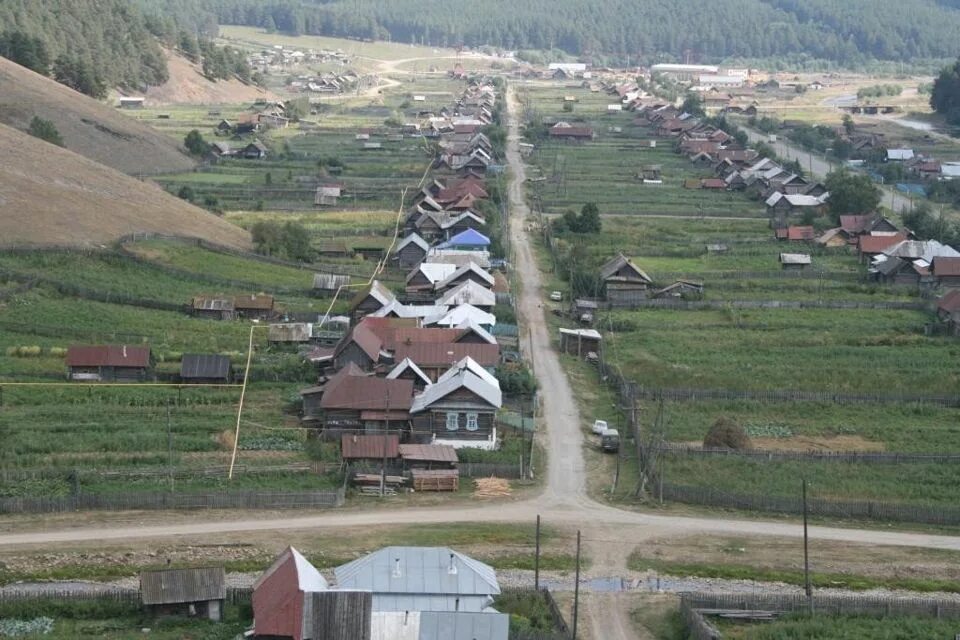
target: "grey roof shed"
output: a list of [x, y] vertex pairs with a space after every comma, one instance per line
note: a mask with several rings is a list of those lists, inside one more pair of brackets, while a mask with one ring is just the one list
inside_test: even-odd
[[225, 570], [221, 567], [204, 567], [202, 568], [172, 569], [140, 572], [140, 580], [142, 604], [147, 605], [156, 605], [201, 602], [226, 599]]
[[213, 354], [183, 354], [181, 362], [180, 378], [185, 380], [194, 379], [229, 379], [231, 372], [231, 362], [228, 356]]

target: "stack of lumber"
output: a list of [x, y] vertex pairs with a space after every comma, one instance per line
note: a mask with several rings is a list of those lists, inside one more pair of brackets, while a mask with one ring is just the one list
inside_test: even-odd
[[503, 497], [511, 495], [510, 485], [508, 480], [494, 477], [488, 478], [480, 478], [474, 480], [475, 487], [474, 496], [480, 498], [486, 498]]
[[[375, 473], [356, 473], [353, 478], [353, 484], [359, 487], [361, 494], [366, 495], [379, 495], [382, 475]], [[403, 476], [387, 475], [384, 482], [385, 489], [384, 493], [391, 495], [396, 495], [396, 489], [402, 486], [406, 480]]]
[[411, 472], [413, 487], [414, 491], [457, 491], [459, 488], [459, 470], [455, 469], [443, 469], [433, 470], [413, 469]]

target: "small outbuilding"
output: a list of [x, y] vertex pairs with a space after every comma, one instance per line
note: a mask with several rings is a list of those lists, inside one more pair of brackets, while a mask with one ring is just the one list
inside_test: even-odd
[[803, 270], [811, 265], [811, 258], [809, 254], [789, 253], [781, 253], [779, 256], [779, 261], [781, 264], [783, 270]]
[[142, 603], [147, 612], [154, 616], [175, 615], [204, 618], [216, 621], [222, 620], [223, 608], [226, 597], [226, 587], [225, 572], [222, 567], [207, 567], [203, 568], [171, 569], [140, 572], [140, 587]]
[[600, 333], [593, 329], [574, 329], [560, 328], [560, 347], [563, 352], [580, 357], [584, 357], [591, 353], [600, 354], [602, 345], [602, 337]]
[[233, 378], [233, 370], [229, 356], [215, 354], [184, 354], [181, 361], [180, 380], [188, 384], [229, 384]]
[[150, 348], [146, 346], [111, 345], [86, 346], [82, 345], [73, 345], [68, 348], [66, 359], [69, 379], [75, 381], [122, 382], [141, 382], [149, 379], [153, 364], [153, 358]]

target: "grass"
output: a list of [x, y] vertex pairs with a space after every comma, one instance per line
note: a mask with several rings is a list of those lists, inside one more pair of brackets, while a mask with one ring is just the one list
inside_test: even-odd
[[805, 638], [870, 638], [874, 640], [912, 640], [917, 638], [950, 640], [955, 637], [957, 625], [956, 620], [938, 620], [934, 618], [901, 616], [893, 616], [878, 618], [848, 615], [839, 616], [791, 614], [768, 623], [756, 624], [733, 622], [720, 619], [711, 619], [725, 639], [738, 640], [789, 640]]

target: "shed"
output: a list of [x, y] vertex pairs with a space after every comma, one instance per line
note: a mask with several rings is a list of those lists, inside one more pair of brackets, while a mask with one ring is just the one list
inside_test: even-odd
[[607, 300], [616, 305], [628, 305], [638, 300], [645, 299], [652, 280], [647, 274], [622, 253], [619, 253], [600, 267], [600, 278], [605, 284]]
[[223, 297], [215, 297], [197, 296], [192, 299], [191, 304], [191, 312], [193, 316], [221, 320], [229, 320], [234, 319], [236, 312], [235, 313], [234, 299]]
[[274, 562], [254, 583], [252, 601], [254, 616], [254, 632], [259, 637], [270, 637], [291, 638], [295, 640], [304, 640], [309, 637], [303, 634], [305, 597], [311, 593], [326, 591], [328, 584], [320, 573], [305, 557], [292, 547], [287, 547]]
[[274, 316], [274, 298], [272, 295], [260, 294], [245, 295], [234, 297], [234, 306], [237, 316], [241, 318], [263, 320], [268, 320]]
[[560, 328], [560, 347], [562, 351], [582, 358], [590, 353], [600, 354], [602, 345], [602, 337], [600, 333], [593, 329], [574, 329]]
[[221, 620], [224, 602], [226, 598], [226, 583], [224, 567], [208, 567], [204, 568], [170, 569], [140, 572], [140, 587], [142, 604], [151, 615], [182, 615], [201, 617], [216, 621]]
[[233, 374], [231, 362], [228, 356], [216, 354], [184, 354], [181, 361], [180, 378], [182, 382], [196, 384], [226, 384], [232, 382]]
[[153, 367], [153, 358], [149, 346], [107, 345], [91, 346], [73, 345], [68, 348], [66, 362], [69, 380], [78, 381], [141, 382], [147, 380]]
[[338, 204], [338, 200], [342, 193], [342, 187], [338, 185], [321, 185], [317, 187], [315, 198], [315, 206], [335, 206]]
[[410, 468], [429, 469], [449, 469], [455, 467], [458, 462], [458, 456], [455, 448], [449, 445], [427, 444], [404, 444], [399, 446], [399, 454], [405, 465]]
[[779, 260], [784, 270], [801, 270], [811, 265], [811, 258], [809, 254], [789, 253], [780, 253]]
[[342, 434], [341, 439], [341, 456], [344, 462], [352, 462], [362, 460], [381, 462], [384, 458], [391, 460], [399, 458], [399, 435], [395, 434], [370, 435], [350, 434]]
[[312, 323], [282, 323], [278, 324], [270, 324], [268, 330], [268, 342], [276, 344], [285, 343], [303, 343], [311, 341], [313, 330]]
[[332, 293], [342, 288], [350, 285], [351, 279], [349, 275], [321, 273], [314, 274], [313, 287], [314, 291], [325, 293]]

